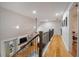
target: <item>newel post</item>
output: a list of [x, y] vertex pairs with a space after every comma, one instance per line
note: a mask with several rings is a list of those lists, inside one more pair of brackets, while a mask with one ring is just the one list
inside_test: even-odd
[[41, 31], [39, 31], [39, 39], [40, 37], [39, 42], [39, 57], [42, 57], [42, 44], [43, 36], [43, 32]]

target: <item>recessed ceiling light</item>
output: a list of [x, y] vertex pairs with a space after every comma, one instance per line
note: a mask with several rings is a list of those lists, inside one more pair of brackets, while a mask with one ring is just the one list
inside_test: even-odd
[[16, 27], [16, 29], [19, 29], [20, 28], [18, 24]]
[[56, 16], [59, 16], [59, 13], [56, 13]]
[[56, 13], [56, 16], [59, 16], [63, 14], [63, 12], [59, 12], [61, 13]]
[[36, 14], [36, 10], [33, 10], [32, 13], [35, 14]]
[[63, 13], [64, 12], [60, 12], [61, 16]]
[[35, 29], [36, 29], [36, 26], [32, 27]]

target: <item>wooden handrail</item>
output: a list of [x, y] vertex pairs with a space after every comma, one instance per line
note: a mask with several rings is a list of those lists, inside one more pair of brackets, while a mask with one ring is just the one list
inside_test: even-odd
[[22, 48], [16, 52], [13, 56], [14, 56], [23, 49], [30, 43], [37, 37], [40, 35], [38, 34], [35, 36], [28, 42], [22, 47], [24, 48]]
[[[39, 57], [42, 57], [42, 53], [43, 52], [42, 49], [44, 48], [42, 46], [43, 46], [43, 35], [45, 35], [46, 34], [46, 32], [44, 33], [42, 31], [39, 31], [39, 33], [35, 35], [32, 39], [29, 41], [22, 48], [20, 48], [21, 49], [15, 52], [15, 54], [13, 55], [13, 57], [16, 56], [18, 54], [18, 52], [20, 52], [21, 50], [24, 49], [28, 44], [31, 43], [35, 38], [39, 37], [39, 43], [38, 44], [40, 45], [38, 47], [39, 47]], [[50, 31], [49, 31], [50, 32]], [[50, 34], [50, 33], [49, 34]]]
[[41, 31], [39, 31], [39, 34], [35, 35], [30, 41], [23, 46], [23, 48], [22, 48], [16, 52], [13, 56], [13, 57], [17, 55], [15, 54], [19, 54], [17, 53], [19, 52], [23, 49], [36, 38], [39, 37], [40, 40], [39, 41], [40, 46], [39, 47], [39, 57], [42, 57], [42, 44], [43, 36], [43, 32]]

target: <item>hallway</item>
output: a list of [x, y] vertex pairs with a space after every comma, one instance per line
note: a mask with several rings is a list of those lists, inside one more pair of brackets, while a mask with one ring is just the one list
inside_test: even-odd
[[79, 3], [73, 2], [74, 3], [70, 2], [15, 2], [0, 2], [0, 56], [3, 57], [75, 57], [79, 56], [79, 34], [78, 25], [79, 13], [79, 9], [78, 5]]
[[[68, 52], [64, 44], [62, 37], [59, 35], [55, 35], [53, 36], [52, 36], [51, 40], [48, 46], [47, 45], [47, 50], [45, 52], [43, 49], [43, 55], [44, 53], [43, 57], [72, 57], [72, 54]], [[27, 55], [27, 58], [30, 54], [31, 55], [31, 53], [35, 51], [38, 47], [34, 46], [36, 45], [38, 44], [36, 44], [32, 46], [31, 46], [28, 48], [25, 47], [25, 48], [20, 51], [16, 54], [16, 57], [26, 57]], [[33, 57], [36, 56], [35, 54]], [[75, 52], [74, 49], [73, 52]], [[32, 56], [30, 56], [30, 57], [31, 57]], [[37, 57], [38, 57], [38, 56], [37, 55]]]
[[62, 37], [59, 35], [54, 35], [51, 39], [51, 41], [48, 47], [47, 51], [46, 51], [44, 56], [47, 57], [72, 57], [72, 56], [67, 50], [64, 44]]

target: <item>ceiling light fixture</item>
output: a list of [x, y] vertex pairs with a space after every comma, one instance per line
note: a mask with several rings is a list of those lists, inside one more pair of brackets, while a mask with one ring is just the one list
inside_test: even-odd
[[36, 29], [36, 26], [32, 27], [35, 29]]
[[16, 27], [16, 29], [19, 29], [20, 28], [18, 24]]
[[59, 16], [59, 13], [56, 13], [56, 16]]
[[36, 14], [36, 10], [33, 10], [32, 13], [35, 14]]
[[60, 12], [61, 16], [63, 13], [64, 12]]

